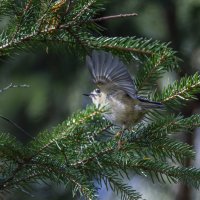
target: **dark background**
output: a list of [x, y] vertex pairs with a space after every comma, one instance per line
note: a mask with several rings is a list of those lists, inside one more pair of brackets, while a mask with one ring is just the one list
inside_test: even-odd
[[[63, 51], [51, 53], [42, 52], [39, 50], [33, 53], [25, 52], [0, 61], [0, 87], [3, 88], [10, 83], [21, 84], [29, 84], [30, 88], [18, 88], [12, 89], [0, 94], [0, 114], [5, 116], [17, 123], [33, 136], [43, 130], [51, 128], [66, 119], [74, 112], [84, 107], [87, 101], [81, 94], [89, 91], [94, 88], [89, 80], [89, 74], [83, 60], [77, 58], [76, 54]], [[107, 28], [102, 34], [108, 36], [133, 36], [150, 38], [166, 42], [171, 41], [171, 46], [178, 52], [177, 55], [183, 60], [180, 63], [181, 69], [179, 73], [170, 72], [165, 75], [161, 82], [161, 86], [165, 86], [171, 82], [186, 74], [192, 74], [200, 69], [200, 0], [160, 0], [111, 0], [106, 6], [106, 10], [101, 16], [125, 13], [138, 13], [138, 17], [135, 17], [111, 20], [100, 23]], [[183, 185], [157, 184], [152, 184], [148, 179], [136, 177], [128, 183], [145, 195], [143, 197], [149, 200], [173, 200], [196, 200], [200, 199], [199, 192]], [[26, 192], [17, 192], [13, 195], [5, 195], [6, 198], [15, 200], [22, 199], [56, 200], [60, 199], [72, 199], [70, 195], [62, 186], [58, 187], [50, 183], [46, 185], [44, 183], [31, 185], [30, 194]], [[182, 134], [181, 139], [190, 144], [194, 144], [197, 152], [197, 158], [195, 162], [188, 160], [187, 164], [192, 164], [200, 168], [199, 144], [200, 136], [200, 131], [196, 130], [194, 134]], [[11, 133], [19, 138], [22, 142], [26, 142], [30, 139], [5, 121], [0, 121], [0, 131]], [[199, 102], [194, 102], [181, 111], [186, 117], [193, 113], [198, 113], [200, 109]], [[105, 200], [118, 199], [111, 192], [107, 192], [104, 188], [100, 191], [101, 200]], [[7, 25], [8, 19], [4, 18], [0, 25], [0, 29]], [[131, 69], [135, 66], [130, 66], [130, 71]]]

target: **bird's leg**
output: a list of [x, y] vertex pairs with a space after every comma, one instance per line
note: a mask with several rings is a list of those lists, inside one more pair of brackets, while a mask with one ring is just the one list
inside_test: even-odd
[[115, 134], [115, 138], [117, 139], [122, 137], [123, 133], [123, 131], [121, 130], [119, 131]]
[[121, 128], [123, 129], [119, 131], [115, 134], [115, 138], [118, 139], [118, 149], [120, 149], [122, 147], [123, 143], [123, 141], [122, 140], [125, 129], [126, 128]]

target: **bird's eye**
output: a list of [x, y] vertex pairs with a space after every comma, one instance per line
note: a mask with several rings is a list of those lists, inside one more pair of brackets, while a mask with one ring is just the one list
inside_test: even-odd
[[100, 93], [101, 92], [100, 89], [96, 88], [98, 89], [95, 89], [96, 94], [97, 93]]

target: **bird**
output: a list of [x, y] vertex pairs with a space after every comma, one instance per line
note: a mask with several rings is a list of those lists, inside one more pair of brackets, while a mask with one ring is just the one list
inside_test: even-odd
[[84, 94], [85, 96], [89, 96], [96, 107], [101, 107], [105, 106], [107, 111], [102, 115], [113, 124], [122, 128], [122, 130], [128, 130], [131, 128], [141, 120], [146, 112], [151, 109], [160, 109], [164, 107], [162, 103], [153, 101], [149, 99], [137, 95], [137, 92], [135, 84], [126, 66], [119, 58], [120, 57], [115, 56], [110, 52], [99, 50], [93, 50], [91, 56], [86, 55], [86, 65], [89, 71], [92, 78], [92, 82], [97, 86], [92, 92], [88, 94]]

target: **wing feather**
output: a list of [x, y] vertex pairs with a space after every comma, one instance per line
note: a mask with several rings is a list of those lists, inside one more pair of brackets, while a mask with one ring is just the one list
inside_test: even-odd
[[102, 89], [119, 89], [125, 91], [130, 97], [135, 98], [136, 98], [136, 91], [134, 83], [132, 78], [123, 62], [116, 56], [114, 56], [109, 52], [102, 51], [98, 51], [94, 50], [91, 56], [87, 56], [86, 59], [86, 64], [92, 77], [92, 81], [98, 86]]

